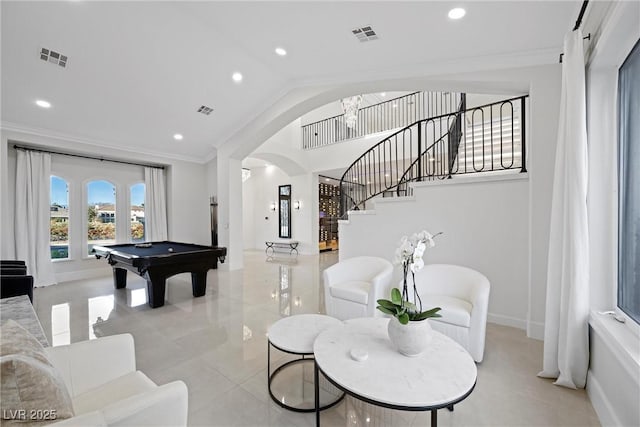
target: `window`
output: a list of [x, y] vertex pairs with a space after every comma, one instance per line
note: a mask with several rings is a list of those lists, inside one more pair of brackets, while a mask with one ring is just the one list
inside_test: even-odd
[[90, 255], [94, 244], [110, 244], [115, 243], [116, 235], [116, 193], [115, 186], [107, 181], [92, 181], [87, 184], [88, 218], [87, 230], [88, 246], [88, 254]]
[[52, 175], [50, 178], [50, 247], [51, 259], [69, 259], [69, 204], [68, 183], [63, 179]]
[[638, 118], [640, 114], [640, 40], [632, 50], [619, 70], [618, 104], [619, 118], [619, 170], [618, 195], [619, 199], [618, 244], [618, 307], [636, 322], [640, 324], [640, 265], [638, 261], [640, 257], [640, 122]]
[[291, 238], [291, 185], [280, 185], [279, 188], [279, 238]]
[[132, 242], [140, 242], [145, 241], [145, 208], [144, 204], [145, 196], [145, 183], [138, 183], [130, 187], [130, 194], [131, 206], [130, 210], [131, 222], [130, 229]]

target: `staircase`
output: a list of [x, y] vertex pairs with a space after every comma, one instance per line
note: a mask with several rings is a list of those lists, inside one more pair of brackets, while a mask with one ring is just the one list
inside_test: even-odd
[[522, 168], [522, 139], [520, 117], [520, 104], [506, 104], [505, 108], [509, 109], [504, 115], [496, 117], [483, 117], [485, 110], [475, 110], [473, 114], [465, 116], [465, 131], [457, 155], [457, 161], [453, 173], [470, 173]]
[[472, 108], [466, 108], [466, 98], [464, 94], [457, 94], [457, 108], [440, 115], [416, 121], [386, 138], [368, 150], [349, 167], [342, 176], [340, 187], [341, 198], [340, 217], [345, 218], [349, 210], [366, 209], [366, 202], [374, 197], [392, 195], [401, 197], [412, 195], [411, 182], [448, 179], [465, 174], [504, 171], [526, 172], [525, 120], [526, 96], [508, 99]]

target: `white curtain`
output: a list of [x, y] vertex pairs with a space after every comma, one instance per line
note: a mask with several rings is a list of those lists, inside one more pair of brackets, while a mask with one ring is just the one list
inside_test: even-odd
[[167, 234], [166, 196], [165, 187], [164, 170], [159, 168], [145, 167], [145, 232], [147, 241], [162, 241], [167, 240]]
[[571, 388], [585, 388], [589, 359], [588, 330], [589, 300], [589, 247], [587, 213], [587, 187], [588, 177], [585, 86], [585, 70], [582, 31], [578, 29], [566, 35], [564, 42], [564, 54], [562, 72], [562, 88], [559, 126], [554, 177], [548, 262], [543, 371], [537, 375], [548, 378], [557, 378], [555, 384]]
[[15, 246], [17, 259], [24, 260], [27, 266], [28, 273], [34, 277], [34, 286], [48, 286], [56, 283], [50, 253], [50, 184], [51, 158], [50, 154], [31, 151], [17, 150], [15, 208]]

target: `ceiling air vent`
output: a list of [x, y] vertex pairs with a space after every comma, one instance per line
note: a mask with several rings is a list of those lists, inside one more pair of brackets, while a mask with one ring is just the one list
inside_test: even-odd
[[198, 108], [197, 112], [201, 113], [205, 115], [210, 115], [213, 110], [214, 109], [203, 105]]
[[378, 36], [373, 29], [369, 26], [365, 26], [365, 27], [353, 29], [352, 32], [357, 39], [361, 42], [365, 42], [378, 39]]
[[67, 56], [55, 51], [45, 48], [41, 48], [40, 57], [41, 60], [46, 61], [64, 68], [66, 67], [68, 60]]

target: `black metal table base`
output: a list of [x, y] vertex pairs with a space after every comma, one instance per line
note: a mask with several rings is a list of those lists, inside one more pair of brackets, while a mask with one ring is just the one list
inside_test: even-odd
[[[289, 405], [277, 398], [273, 393], [271, 385], [273, 380], [279, 372], [292, 365], [302, 363], [313, 363], [315, 365], [312, 353], [297, 353], [285, 350], [268, 341], [268, 365], [267, 369], [268, 381], [268, 392], [274, 402], [285, 409], [297, 412], [306, 413], [321, 411], [332, 407], [339, 403], [344, 398], [345, 394], [344, 392], [334, 400], [328, 403], [323, 406], [319, 406], [319, 383], [316, 375], [314, 373], [314, 385], [315, 397], [318, 401], [317, 403], [308, 408], [302, 408]], [[270, 358], [271, 346], [283, 352], [301, 356], [300, 358], [288, 361], [279, 366], [272, 372], [270, 371], [271, 365]]]

